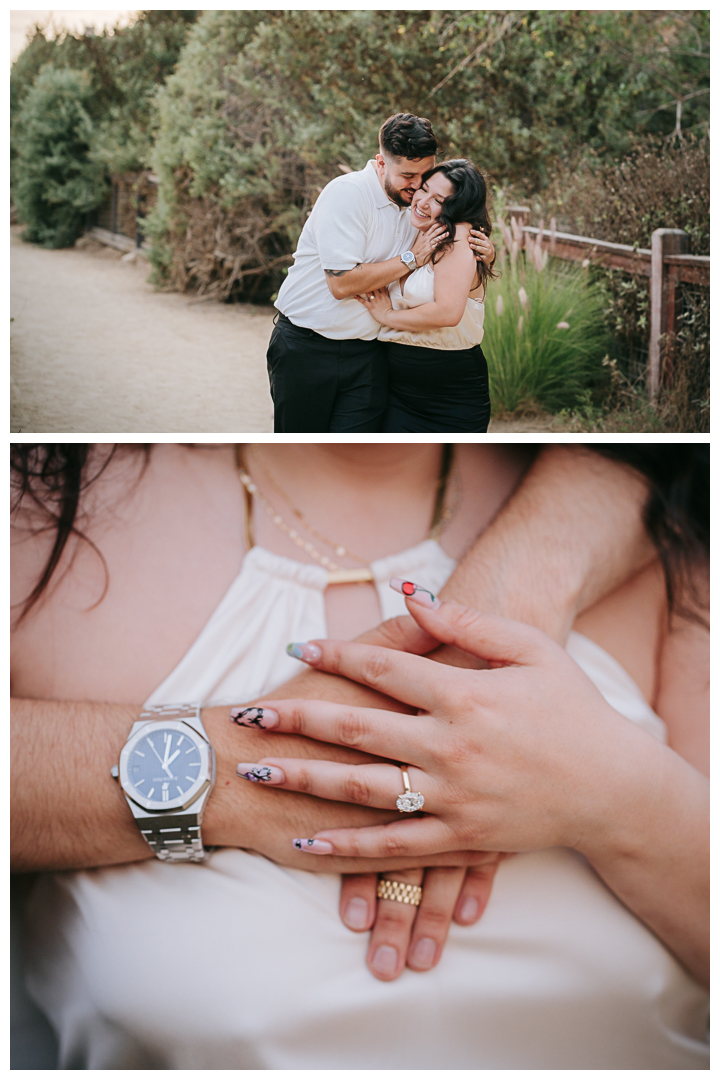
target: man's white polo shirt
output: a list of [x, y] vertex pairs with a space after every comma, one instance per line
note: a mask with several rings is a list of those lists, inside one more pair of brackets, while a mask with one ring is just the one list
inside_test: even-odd
[[353, 339], [374, 340], [378, 335], [380, 327], [365, 308], [352, 297], [339, 300], [333, 297], [328, 286], [325, 270], [349, 270], [358, 265], [385, 261], [410, 249], [418, 231], [409, 223], [409, 208], [402, 209], [387, 196], [378, 178], [373, 162], [369, 161], [364, 170], [334, 178], [322, 191], [302, 231], [294, 257], [295, 261], [279, 292], [275, 306], [297, 326], [309, 328], [330, 339]]

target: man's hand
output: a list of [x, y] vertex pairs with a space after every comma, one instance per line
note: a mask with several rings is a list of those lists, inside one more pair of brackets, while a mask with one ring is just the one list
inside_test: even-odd
[[489, 899], [498, 865], [505, 856], [500, 853], [487, 853], [479, 863], [466, 869], [449, 867], [389, 872], [382, 876], [389, 880], [422, 886], [422, 898], [418, 907], [384, 899], [377, 900], [378, 874], [344, 875], [340, 904], [341, 918], [348, 928], [357, 932], [372, 930], [367, 957], [368, 968], [380, 981], [392, 981], [400, 975], [406, 966], [418, 972], [430, 970], [440, 961], [451, 922], [466, 926], [476, 923], [482, 915]]

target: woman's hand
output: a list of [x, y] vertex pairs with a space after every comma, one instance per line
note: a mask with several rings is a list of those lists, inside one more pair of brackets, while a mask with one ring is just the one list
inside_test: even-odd
[[496, 255], [494, 246], [486, 235], [481, 230], [471, 229], [468, 242], [478, 262], [482, 262], [488, 268], [492, 266], [495, 260]]
[[429, 261], [436, 247], [446, 239], [448, 234], [445, 226], [440, 223], [435, 223], [426, 230], [418, 232], [411, 248], [415, 257], [418, 268]]
[[400, 975], [406, 966], [418, 972], [431, 970], [441, 958], [451, 921], [467, 927], [478, 921], [488, 902], [497, 868], [504, 855], [497, 853], [486, 853], [482, 862], [468, 868], [434, 868], [388, 872], [381, 876], [386, 880], [422, 886], [422, 896], [418, 906], [394, 900], [377, 898], [377, 887], [380, 876], [376, 874], [344, 875], [340, 903], [340, 916], [349, 929], [360, 932], [372, 929], [366, 961], [371, 972], [381, 981], [392, 981]]
[[[354, 643], [325, 641], [304, 647], [307, 660], [320, 669], [342, 674], [419, 708], [426, 714], [413, 717], [379, 710], [338, 707], [326, 702], [290, 701], [264, 702], [278, 713], [277, 727], [408, 763], [412, 790], [423, 794], [425, 815], [372, 828], [321, 830], [311, 839], [294, 841], [299, 850], [354, 857], [425, 856], [458, 849], [517, 851], [565, 846], [588, 852], [632, 844], [638, 814], [653, 815], [663, 798], [656, 785], [666, 747], [614, 710], [564, 650], [536, 629], [435, 599], [406, 582], [416, 597], [409, 603], [415, 619], [432, 637], [489, 661], [492, 670], [454, 670], [427, 659]], [[272, 766], [273, 784], [334, 800], [390, 809], [403, 788], [399, 767], [380, 763], [354, 767], [331, 762], [296, 761], [267, 756], [262, 761]], [[433, 607], [422, 607], [416, 600], [424, 596]]]
[[354, 298], [364, 305], [375, 320], [382, 325], [388, 325], [388, 316], [391, 315], [393, 310], [392, 305], [387, 287], [381, 287], [367, 294], [367, 296], [358, 295]]

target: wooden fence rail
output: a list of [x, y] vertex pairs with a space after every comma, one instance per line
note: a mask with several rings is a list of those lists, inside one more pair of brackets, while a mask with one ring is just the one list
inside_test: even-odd
[[710, 287], [710, 256], [688, 255], [689, 237], [683, 230], [657, 229], [652, 234], [651, 249], [636, 249], [630, 246], [529, 226], [529, 207], [510, 206], [507, 211], [516, 228], [521, 230], [526, 248], [530, 239], [534, 245], [539, 240], [552, 256], [571, 261], [608, 267], [650, 278], [650, 329], [648, 371], [648, 391], [651, 402], [657, 395], [660, 386], [661, 338], [666, 334], [674, 334], [679, 307], [679, 287], [682, 282]]

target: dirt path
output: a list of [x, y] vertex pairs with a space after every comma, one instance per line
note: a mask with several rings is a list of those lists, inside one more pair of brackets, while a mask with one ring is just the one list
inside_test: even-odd
[[[272, 407], [264, 358], [272, 327], [273, 308], [200, 302], [193, 296], [156, 292], [147, 281], [149, 266], [143, 258], [124, 262], [121, 253], [90, 240], [81, 248], [50, 251], [20, 241], [20, 225], [11, 229], [11, 433], [234, 433], [272, 431]], [[556, 430], [552, 417], [529, 420], [491, 421], [490, 432], [545, 432]]]
[[158, 293], [146, 281], [150, 269], [145, 259], [123, 263], [121, 253], [93, 242], [83, 249], [50, 251], [21, 242], [19, 226], [12, 229], [12, 335], [11, 432], [224, 433], [272, 431], [272, 407], [265, 364], [265, 351], [272, 327], [272, 308], [200, 302], [188, 295]]

